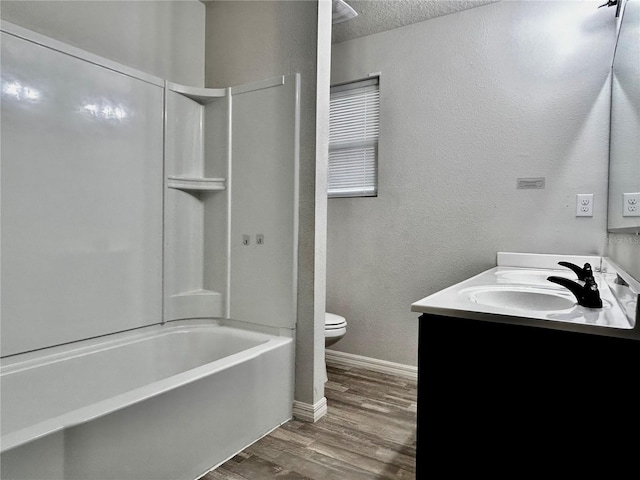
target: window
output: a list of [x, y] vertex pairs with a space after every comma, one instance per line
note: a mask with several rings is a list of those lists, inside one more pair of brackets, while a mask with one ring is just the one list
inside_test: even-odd
[[374, 78], [331, 87], [330, 104], [330, 129], [328, 183], [328, 197], [377, 196], [377, 157], [379, 130], [379, 78]]

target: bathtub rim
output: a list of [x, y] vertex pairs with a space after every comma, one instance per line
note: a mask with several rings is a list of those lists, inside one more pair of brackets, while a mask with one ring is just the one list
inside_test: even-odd
[[200, 318], [198, 319], [181, 319], [158, 323], [120, 331], [76, 341], [4, 356], [0, 358], [0, 375], [14, 368], [15, 364], [25, 364], [29, 362], [37, 363], [45, 359], [53, 359], [58, 356], [64, 357], [73, 351], [77, 351], [79, 356], [83, 352], [90, 351], [105, 343], [105, 350], [114, 342], [128, 343], [137, 336], [151, 336], [156, 333], [172, 328], [189, 327], [203, 327], [224, 326], [236, 329], [276, 336], [294, 336], [294, 329], [273, 327], [234, 320], [221, 318]]
[[[281, 329], [269, 327], [257, 327], [243, 322], [216, 320], [179, 320], [105, 336], [52, 348], [57, 351], [46, 354], [50, 349], [7, 357], [0, 369], [1, 374], [19, 373], [23, 369], [32, 368], [49, 363], [45, 359], [52, 359], [56, 362], [64, 360], [65, 347], [70, 359], [92, 352], [97, 352], [136, 342], [159, 335], [184, 330], [202, 330], [224, 327], [248, 331], [267, 338], [265, 342], [245, 350], [154, 382], [71, 411], [3, 435], [0, 439], [0, 454], [49, 435], [99, 418], [150, 399], [172, 390], [192, 383], [211, 375], [257, 357], [262, 354], [288, 344], [293, 348], [293, 331], [289, 329]], [[117, 345], [110, 347], [106, 345], [112, 342]], [[71, 349], [70, 347], [77, 344], [83, 344]], [[24, 362], [29, 366], [21, 366]]]

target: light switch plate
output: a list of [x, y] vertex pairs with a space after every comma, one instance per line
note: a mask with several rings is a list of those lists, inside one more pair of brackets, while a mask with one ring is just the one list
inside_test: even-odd
[[640, 217], [640, 191], [635, 193], [623, 193], [623, 216], [628, 217]]
[[593, 217], [593, 210], [594, 194], [577, 194], [576, 207], [576, 216], [581, 217]]

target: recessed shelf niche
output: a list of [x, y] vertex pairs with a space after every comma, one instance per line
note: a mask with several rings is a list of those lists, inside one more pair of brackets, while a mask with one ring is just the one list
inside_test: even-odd
[[227, 201], [228, 141], [229, 89], [203, 88], [192, 87], [166, 82], [165, 87], [165, 298], [164, 315], [165, 321], [190, 318], [216, 318], [225, 316], [226, 274]]

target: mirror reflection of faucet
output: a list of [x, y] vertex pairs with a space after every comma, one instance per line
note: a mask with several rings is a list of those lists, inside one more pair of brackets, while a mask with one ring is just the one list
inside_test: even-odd
[[590, 263], [585, 263], [583, 268], [568, 262], [559, 262], [560, 265], [569, 268], [575, 272], [580, 283], [563, 277], [555, 276], [549, 276], [547, 280], [562, 286], [571, 291], [576, 298], [579, 305], [590, 308], [602, 308], [603, 306], [599, 291], [593, 273]]

